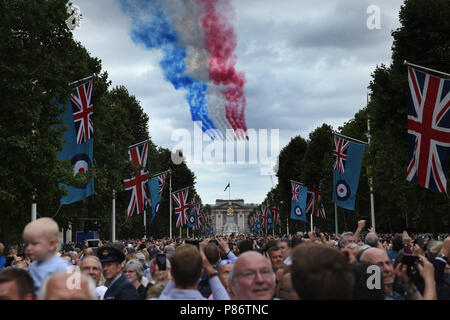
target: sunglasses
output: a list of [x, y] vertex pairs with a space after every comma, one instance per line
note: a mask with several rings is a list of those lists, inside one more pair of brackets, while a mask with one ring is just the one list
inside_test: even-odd
[[233, 263], [232, 261], [228, 259], [225, 259], [220, 261], [220, 265], [233, 264]]

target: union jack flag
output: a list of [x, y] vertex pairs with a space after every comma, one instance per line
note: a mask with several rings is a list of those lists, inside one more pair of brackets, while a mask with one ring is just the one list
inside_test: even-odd
[[195, 210], [196, 220], [195, 230], [201, 230], [202, 228], [202, 223], [201, 218], [202, 220], [203, 215], [200, 209], [200, 204], [199, 204], [195, 206]]
[[274, 222], [275, 225], [280, 225], [280, 221], [279, 212], [278, 208], [275, 206], [276, 207], [272, 207], [271, 209], [273, 213], [274, 217], [273, 216]]
[[92, 80], [88, 82], [77, 87], [75, 95], [71, 95], [71, 100], [75, 130], [77, 144], [81, 144], [93, 137], [94, 130], [93, 129], [93, 106], [91, 102], [93, 84]]
[[343, 139], [335, 135], [334, 138], [334, 144], [335, 148], [333, 152], [334, 160], [335, 160], [334, 165], [334, 170], [338, 171], [343, 174], [344, 174], [345, 164], [346, 159], [347, 161], [347, 150], [349, 145], [349, 141]]
[[261, 210], [262, 213], [260, 217], [262, 221], [263, 225], [263, 228], [266, 228], [267, 226], [267, 220], [270, 213], [269, 212], [269, 207], [267, 206], [262, 205]]
[[322, 204], [320, 209], [317, 211], [319, 211], [319, 215], [322, 219], [326, 219], [326, 214], [324, 205]]
[[[126, 194], [126, 198], [128, 205], [127, 210], [128, 218], [137, 214], [141, 214], [144, 210], [144, 204], [149, 203], [149, 199], [147, 193], [147, 184], [149, 177], [148, 172], [141, 168], [136, 174], [136, 176], [130, 179], [124, 179], [124, 186]], [[129, 150], [129, 155], [132, 162], [134, 166], [146, 166], [148, 150], [147, 143], [145, 143]]]
[[409, 161], [406, 179], [421, 186], [433, 191], [446, 193], [447, 187], [447, 166], [450, 149], [450, 80], [442, 79], [419, 71], [408, 67], [409, 96], [408, 115], [408, 129]]
[[164, 185], [166, 178], [166, 173], [164, 173], [158, 176], [159, 187], [159, 191], [161, 195], [162, 194], [164, 186]]
[[298, 202], [298, 198], [299, 190], [300, 185], [295, 182], [291, 181], [292, 190], [291, 191], [293, 195], [292, 196], [292, 201]]
[[142, 166], [145, 168], [147, 164], [148, 154], [148, 143], [146, 142], [142, 144], [132, 148], [129, 151], [130, 160], [131, 160], [134, 166], [139, 167], [137, 166]]
[[142, 213], [144, 209], [144, 203], [148, 202], [147, 191], [146, 187], [148, 179], [148, 172], [141, 170], [137, 172], [136, 176], [130, 179], [124, 179], [124, 186], [126, 194], [126, 199], [128, 204], [127, 211], [128, 217], [134, 216], [134, 215]]
[[187, 202], [188, 197], [188, 193], [189, 189], [187, 188], [175, 193], [172, 194], [173, 199], [175, 202], [175, 206], [174, 210], [176, 215], [177, 215], [177, 219], [176, 226], [177, 228], [185, 226], [187, 224], [189, 205], [188, 200]]
[[308, 189], [307, 193], [307, 197], [306, 210], [305, 210], [307, 214], [311, 214], [316, 217], [317, 215], [318, 217], [318, 209], [316, 206], [320, 196], [320, 192], [318, 190], [314, 189]]

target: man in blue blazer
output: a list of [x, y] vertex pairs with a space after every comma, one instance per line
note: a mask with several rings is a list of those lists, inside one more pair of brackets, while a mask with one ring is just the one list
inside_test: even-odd
[[113, 247], [100, 247], [97, 254], [102, 264], [103, 275], [106, 280], [105, 285], [108, 288], [104, 296], [104, 300], [138, 300], [139, 298], [137, 291], [134, 285], [123, 276], [121, 271], [123, 267], [122, 263], [125, 259], [125, 255], [119, 250]]

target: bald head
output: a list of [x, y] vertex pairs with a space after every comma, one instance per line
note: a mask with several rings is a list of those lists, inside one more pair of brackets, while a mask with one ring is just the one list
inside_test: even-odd
[[230, 285], [232, 291], [236, 298], [240, 300], [268, 300], [273, 298], [275, 287], [275, 275], [269, 262], [266, 258], [259, 253], [252, 251], [247, 251], [238, 257], [238, 258], [233, 265], [232, 269]]
[[92, 278], [79, 272], [70, 273], [60, 272], [48, 277], [44, 282], [39, 291], [39, 300], [96, 300], [97, 298], [95, 284]]
[[362, 254], [360, 259], [362, 262], [366, 262], [373, 265], [377, 265], [381, 270], [385, 285], [389, 285], [393, 283], [395, 278], [395, 274], [393, 264], [391, 260], [385, 251], [381, 249], [377, 248], [372, 248], [365, 250]]
[[385, 257], [387, 257], [387, 255], [385, 251], [381, 249], [377, 248], [369, 248], [363, 252], [360, 258], [361, 261], [366, 262], [373, 264], [377, 264], [377, 261], [379, 261]]

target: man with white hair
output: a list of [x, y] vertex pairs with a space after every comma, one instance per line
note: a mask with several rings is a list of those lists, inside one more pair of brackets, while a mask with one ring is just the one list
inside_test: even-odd
[[86, 256], [80, 261], [79, 265], [80, 271], [84, 274], [91, 276], [94, 281], [96, 285], [96, 289], [97, 295], [99, 300], [103, 300], [104, 295], [107, 290], [107, 286], [100, 285], [100, 282], [102, 274], [102, 266], [100, 261], [97, 256], [89, 255], [91, 256]]
[[365, 244], [369, 245], [370, 247], [377, 248], [379, 244], [379, 239], [376, 233], [374, 232], [368, 232], [365, 238]]
[[43, 283], [39, 291], [38, 296], [38, 300], [97, 300], [97, 294], [94, 281], [91, 277], [85, 275], [79, 272], [59, 272], [47, 278]]

